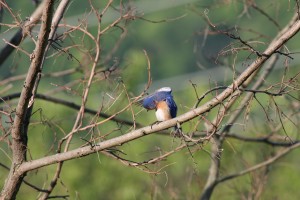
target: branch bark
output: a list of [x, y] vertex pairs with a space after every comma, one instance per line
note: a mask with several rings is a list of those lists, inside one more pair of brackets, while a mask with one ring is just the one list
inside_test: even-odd
[[1, 192], [0, 199], [15, 199], [18, 191], [21, 185], [22, 181], [26, 174], [26, 172], [19, 171], [19, 167], [26, 161], [27, 143], [27, 122], [29, 122], [30, 114], [29, 102], [32, 96], [34, 86], [40, 67], [45, 51], [44, 51], [48, 41], [48, 36], [49, 36], [54, 0], [46, 0], [44, 10], [43, 8], [42, 22], [36, 47], [32, 55], [32, 61], [28, 71], [28, 73], [24, 83], [19, 101], [16, 109], [16, 113], [12, 130], [12, 147], [13, 157], [11, 166], [9, 174], [7, 179]]

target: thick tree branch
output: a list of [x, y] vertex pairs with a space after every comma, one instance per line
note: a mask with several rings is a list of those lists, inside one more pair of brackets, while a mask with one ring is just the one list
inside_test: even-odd
[[28, 111], [29, 101], [32, 95], [33, 90], [37, 75], [40, 69], [40, 66], [45, 52], [44, 51], [48, 41], [48, 37], [50, 30], [52, 12], [54, 1], [52, 0], [46, 0], [44, 10], [43, 8], [42, 23], [38, 39], [35, 50], [32, 54], [32, 61], [28, 71], [28, 73], [24, 83], [18, 104], [16, 109], [16, 113], [12, 130], [12, 146], [13, 156], [12, 163], [9, 174], [1, 193], [0, 198], [5, 199], [15, 199], [18, 191], [23, 179], [26, 174], [25, 172], [21, 172], [18, 170], [21, 164], [26, 161], [27, 143], [27, 129], [26, 121], [30, 120], [25, 118], [28, 117]]
[[[51, 17], [52, 22], [51, 26], [51, 30], [48, 37], [48, 41], [49, 41], [45, 48], [45, 52], [47, 52], [49, 49], [51, 45], [59, 23], [61, 20], [69, 3], [69, 0], [62, 0], [58, 6], [55, 13], [52, 20], [52, 18]], [[48, 192], [41, 194], [43, 195], [39, 198], [42, 200], [43, 199], [47, 199], [53, 190], [57, 183], [57, 180], [61, 171], [61, 165], [56, 172], [54, 177], [51, 182], [47, 190]], [[41, 77], [41, 75], [39, 75], [36, 80], [36, 88], [34, 92], [35, 97], [36, 96], [37, 88], [37, 87], [39, 84]], [[40, 71], [41, 71], [46, 58], [44, 54], [40, 67]]]
[[227, 98], [232, 95], [235, 90], [239, 86], [254, 72], [274, 53], [287, 41], [295, 35], [299, 31], [300, 27], [300, 23], [298, 20], [294, 25], [277, 40], [272, 42], [269, 46], [265, 51], [264, 54], [269, 56], [258, 57], [229, 87], [213, 99], [201, 106], [173, 119], [166, 121], [160, 123], [152, 126], [148, 126], [140, 129], [135, 130], [126, 134], [99, 143], [94, 146], [88, 146], [53, 155], [35, 160], [23, 163], [20, 169], [22, 173], [59, 162], [68, 160], [84, 156], [112, 147], [121, 145], [128, 142], [144, 136], [176, 125], [178, 122], [181, 123], [188, 121], [210, 110], [221, 103]]

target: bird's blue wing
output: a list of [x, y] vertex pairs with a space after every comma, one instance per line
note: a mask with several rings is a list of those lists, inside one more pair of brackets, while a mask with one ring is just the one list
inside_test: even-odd
[[170, 92], [167, 92], [163, 91], [161, 92], [157, 92], [152, 94], [148, 96], [143, 99], [142, 106], [147, 109], [150, 110], [156, 109], [156, 104], [157, 102], [166, 100], [166, 98], [170, 96]]
[[172, 118], [175, 118], [177, 114], [177, 106], [172, 96], [173, 95], [169, 95], [165, 100], [167, 104], [170, 109], [170, 113]]
[[152, 110], [156, 108], [156, 106], [153, 96], [148, 96], [150, 97], [147, 97], [143, 99], [142, 106], [148, 110]]

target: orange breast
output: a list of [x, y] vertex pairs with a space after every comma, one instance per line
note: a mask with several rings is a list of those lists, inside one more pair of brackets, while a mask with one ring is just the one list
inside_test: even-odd
[[168, 106], [166, 102], [164, 101], [160, 101], [162, 102], [157, 102], [156, 109], [157, 107], [156, 116], [158, 121], [164, 121], [172, 118], [170, 114], [170, 111]]
[[165, 101], [164, 101], [157, 102], [157, 106], [156, 104], [157, 109], [169, 110], [169, 108], [166, 102]]

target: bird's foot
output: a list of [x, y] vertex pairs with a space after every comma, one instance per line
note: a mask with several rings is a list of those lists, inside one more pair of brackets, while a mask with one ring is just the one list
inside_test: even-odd
[[183, 135], [181, 126], [179, 122], [177, 122], [176, 127], [175, 125], [174, 130], [171, 131], [171, 135], [174, 137], [182, 137]]

